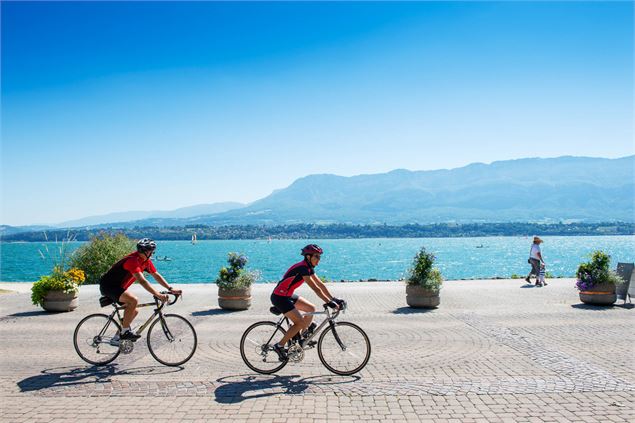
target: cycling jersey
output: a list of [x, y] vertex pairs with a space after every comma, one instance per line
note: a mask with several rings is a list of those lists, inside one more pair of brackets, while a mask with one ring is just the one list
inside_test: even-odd
[[102, 277], [100, 283], [101, 285], [112, 286], [117, 286], [125, 290], [135, 281], [134, 273], [141, 273], [146, 270], [150, 273], [156, 273], [156, 269], [151, 260], [149, 259], [144, 261], [141, 257], [139, 252], [134, 252], [123, 258], [110, 268]]
[[314, 270], [308, 264], [305, 259], [295, 264], [288, 269], [281, 281], [280, 280], [272, 293], [281, 296], [288, 297], [292, 296], [296, 288], [300, 286], [304, 281], [304, 276], [309, 276], [314, 274]]

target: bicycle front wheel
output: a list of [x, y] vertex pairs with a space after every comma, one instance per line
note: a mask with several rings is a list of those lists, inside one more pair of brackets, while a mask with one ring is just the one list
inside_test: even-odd
[[320, 360], [327, 369], [336, 374], [341, 375], [352, 375], [362, 370], [369, 360], [371, 351], [371, 346], [367, 335], [362, 329], [353, 323], [345, 322], [338, 322], [328, 326], [322, 333], [318, 342], [318, 353]]
[[85, 361], [90, 364], [97, 365], [104, 365], [113, 361], [120, 354], [119, 343], [117, 339], [113, 339], [120, 331], [120, 325], [105, 314], [94, 314], [86, 317], [79, 322], [74, 332], [74, 336], [73, 340], [75, 349], [78, 355]]
[[240, 343], [240, 351], [242, 359], [249, 368], [261, 374], [271, 374], [277, 372], [287, 364], [288, 360], [280, 361], [278, 355], [273, 349], [273, 345], [283, 337], [286, 332], [282, 327], [278, 327], [275, 323], [268, 321], [262, 321], [252, 325], [243, 333]]
[[148, 348], [152, 356], [160, 363], [167, 366], [179, 366], [190, 360], [195, 352], [197, 345], [197, 335], [193, 327], [188, 320], [179, 315], [173, 314], [166, 314], [160, 316], [153, 322], [148, 331], [147, 342]]

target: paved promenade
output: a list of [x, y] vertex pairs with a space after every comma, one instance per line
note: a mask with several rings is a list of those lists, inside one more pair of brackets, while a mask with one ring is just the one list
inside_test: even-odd
[[[28, 288], [21, 284], [22, 293], [0, 295], [0, 421], [5, 422], [113, 422], [138, 421], [329, 422], [392, 421], [455, 422], [635, 422], [633, 399], [635, 392], [635, 310], [628, 307], [597, 308], [581, 305], [572, 279], [559, 279], [542, 288], [531, 287], [518, 280], [446, 281], [438, 310], [425, 311], [406, 308], [403, 282], [338, 283], [330, 285], [332, 292], [348, 301], [350, 309], [342, 318], [364, 327], [374, 347], [369, 364], [360, 374], [350, 377], [333, 376], [321, 364], [314, 349], [308, 352], [303, 363], [287, 365], [277, 376], [254, 375], [242, 362], [238, 348], [240, 337], [249, 323], [274, 317], [268, 314], [270, 285], [255, 286], [252, 309], [242, 312], [225, 312], [218, 309], [216, 285], [183, 285], [185, 298], [169, 311], [184, 315], [195, 325], [200, 343], [194, 358], [181, 368], [166, 368], [151, 359], [144, 342], [138, 342], [132, 354], [120, 357], [111, 365], [101, 368], [89, 366], [76, 355], [72, 343], [73, 328], [84, 315], [99, 311], [97, 287], [83, 286], [77, 311], [50, 315], [31, 305]], [[319, 303], [307, 286], [299, 292]], [[16, 289], [14, 284], [0, 283], [0, 289]], [[142, 310], [138, 322], [146, 319], [150, 309]]]

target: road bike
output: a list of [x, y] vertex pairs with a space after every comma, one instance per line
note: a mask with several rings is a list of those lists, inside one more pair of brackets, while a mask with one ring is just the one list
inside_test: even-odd
[[[164, 307], [174, 304], [180, 296], [167, 292], [161, 293], [174, 296], [174, 300], [164, 303], [155, 298], [153, 302], [137, 305], [138, 308], [154, 306], [154, 311], [147, 321], [135, 331], [138, 336], [149, 326], [147, 337], [147, 344], [150, 354], [160, 363], [167, 366], [178, 366], [187, 362], [193, 355], [197, 346], [197, 334], [190, 322], [178, 314], [163, 314]], [[120, 340], [122, 317], [121, 311], [125, 308], [106, 297], [100, 297], [100, 303], [103, 308], [111, 304], [114, 308], [110, 315], [99, 313], [89, 315], [80, 321], [75, 329], [73, 341], [76, 352], [85, 361], [94, 365], [105, 365], [116, 359], [120, 353], [129, 354], [134, 350], [134, 342], [130, 340]]]
[[[281, 361], [273, 348], [274, 344], [282, 338], [291, 325], [289, 319], [283, 315], [277, 322], [265, 321], [254, 323], [243, 334], [240, 343], [240, 351], [242, 359], [249, 368], [259, 373], [266, 374], [271, 374], [280, 370], [290, 362], [300, 363], [304, 358], [306, 351], [316, 347], [316, 342], [312, 340], [319, 335], [317, 342], [317, 348], [319, 359], [326, 368], [337, 375], [352, 375], [363, 369], [369, 360], [371, 352], [371, 346], [368, 336], [360, 327], [352, 323], [336, 321], [337, 317], [347, 308], [345, 301], [340, 309], [331, 312], [325, 303], [324, 312], [304, 313], [312, 315], [326, 315], [326, 319], [312, 330], [306, 331], [304, 335], [297, 335], [287, 344], [287, 359]], [[275, 307], [271, 307], [270, 312], [275, 315], [283, 314]]]

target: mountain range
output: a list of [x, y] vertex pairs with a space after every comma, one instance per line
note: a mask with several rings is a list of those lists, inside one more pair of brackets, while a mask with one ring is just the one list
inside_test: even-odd
[[[387, 173], [347, 177], [328, 174], [311, 175], [298, 179], [289, 186], [248, 205], [237, 203], [219, 203], [187, 207], [169, 212], [130, 212], [91, 217], [62, 223], [55, 227], [110, 227], [261, 224], [268, 225], [303, 223], [395, 224], [456, 222], [461, 223], [495, 222], [612, 221], [634, 222], [635, 218], [635, 156], [613, 159], [565, 156], [556, 158], [531, 158], [493, 162], [489, 164], [475, 163], [460, 168], [426, 171], [393, 170]], [[3, 227], [1, 232], [13, 231], [12, 227]]]

